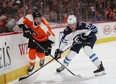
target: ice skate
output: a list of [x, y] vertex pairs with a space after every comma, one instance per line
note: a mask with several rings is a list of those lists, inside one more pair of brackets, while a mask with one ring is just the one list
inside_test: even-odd
[[28, 72], [32, 72], [34, 68], [34, 66], [29, 66], [28, 71]]
[[106, 75], [105, 70], [103, 66], [102, 61], [101, 63], [98, 67], [98, 69], [94, 71], [95, 76], [105, 75], [105, 73]]
[[39, 66], [40, 65], [41, 68], [44, 64], [45, 60], [46, 59], [41, 59], [40, 62]]
[[56, 72], [58, 72], [59, 73], [65, 69], [65, 68], [66, 67], [62, 66], [58, 68], [57, 67]]

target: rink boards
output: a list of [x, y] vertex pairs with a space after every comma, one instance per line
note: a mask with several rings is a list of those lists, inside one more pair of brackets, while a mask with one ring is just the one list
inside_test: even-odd
[[[14, 32], [16, 33], [12, 32], [14, 33], [9, 33], [8, 35], [4, 34], [0, 35], [0, 45], [1, 43], [0, 48], [0, 84], [5, 84], [12, 81], [17, 79], [27, 74], [28, 62], [28, 56], [27, 58], [28, 53], [27, 42], [28, 44], [28, 39], [24, 38], [21, 32]], [[96, 24], [99, 30], [98, 35], [97, 33], [98, 39], [96, 43], [101, 43], [105, 42], [112, 41], [116, 40], [116, 22], [112, 22], [108, 23], [102, 23]], [[53, 47], [52, 51], [52, 55], [53, 55], [56, 48], [58, 48], [59, 40], [59, 32], [63, 31], [64, 27], [65, 28], [64, 26], [58, 27], [57, 26], [53, 28], [53, 30], [56, 35], [56, 43]], [[36, 68], [35, 68], [36, 70], [39, 66], [38, 62], [39, 60], [39, 58], [37, 58]], [[46, 62], [50, 60], [52, 58], [50, 57], [46, 57]], [[62, 55], [65, 56], [67, 52], [66, 53]]]

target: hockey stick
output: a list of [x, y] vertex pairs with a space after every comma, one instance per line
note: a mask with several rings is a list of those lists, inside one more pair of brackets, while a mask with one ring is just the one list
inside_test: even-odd
[[[55, 60], [61, 65], [65, 67], [65, 69], [66, 69], [74, 76], [76, 76], [74, 73], [65, 66], [59, 61], [57, 59], [56, 60], [54, 56], [50, 54], [51, 57]], [[34, 41], [32, 42], [34, 42], [44, 51], [46, 51], [43, 47], [32, 38], [30, 39]], [[72, 47], [71, 45], [70, 47]]]
[[[29, 77], [44, 67], [53, 61], [55, 59], [51, 59], [51, 60], [38, 69], [32, 73], [27, 76], [19, 78], [19, 82], [20, 81]], [[61, 54], [62, 54], [70, 48], [73, 46], [70, 46], [64, 50]]]
[[44, 67], [53, 61], [55, 59], [51, 59], [51, 60], [38, 69], [36, 70], [32, 73], [24, 77], [19, 78], [19, 82], [20, 81], [29, 77]]

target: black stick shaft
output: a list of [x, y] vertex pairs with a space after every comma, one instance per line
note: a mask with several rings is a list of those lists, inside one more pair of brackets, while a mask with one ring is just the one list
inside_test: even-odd
[[51, 60], [38, 69], [32, 73], [27, 76], [19, 78], [19, 82], [20, 81], [29, 77], [44, 67], [53, 61], [55, 59], [51, 59]]
[[[52, 55], [53, 59], [46, 63], [46, 64], [35, 71], [27, 76], [19, 78], [19, 82], [20, 81], [29, 77], [44, 67], [54, 60], [54, 57]], [[63, 51], [64, 52], [70, 48], [71, 46], [68, 47], [68, 48]], [[70, 71], [69, 69], [70, 74], [71, 73], [74, 75], [76, 75], [71, 72]], [[61, 64], [63, 63], [58, 62]], [[38, 46], [39, 46], [39, 45], [38, 44]]]
[[[66, 68], [74, 77], [75, 75], [75, 74], [65, 66], [59, 61], [54, 58], [55, 57], [50, 54], [50, 56], [54, 59], [60, 64]], [[46, 51], [42, 46], [33, 39], [32, 38], [33, 42], [34, 42], [44, 51]], [[71, 47], [71, 46], [70, 45], [70, 47]]]

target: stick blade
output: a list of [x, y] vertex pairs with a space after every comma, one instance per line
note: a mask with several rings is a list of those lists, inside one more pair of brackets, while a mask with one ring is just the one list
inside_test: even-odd
[[19, 78], [19, 82], [20, 81], [27, 78], [27, 76], [25, 77]]

